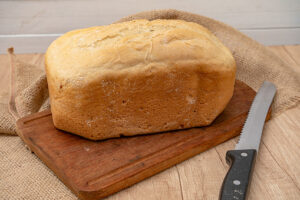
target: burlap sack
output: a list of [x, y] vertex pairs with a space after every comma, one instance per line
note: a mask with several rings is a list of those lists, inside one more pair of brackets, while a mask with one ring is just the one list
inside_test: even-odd
[[[254, 89], [257, 90], [264, 80], [272, 81], [277, 87], [277, 94], [273, 106], [273, 114], [277, 115], [288, 109], [298, 105], [300, 101], [300, 73], [295, 71], [275, 55], [262, 45], [249, 38], [237, 30], [222, 23], [203, 16], [175, 10], [159, 10], [139, 13], [122, 19], [118, 22], [126, 21], [134, 19], [179, 19], [198, 23], [206, 27], [218, 37], [232, 52], [235, 58], [237, 65], [237, 79], [242, 80]], [[10, 158], [3, 162], [10, 162], [3, 165], [1, 160], [0, 172], [7, 172], [9, 176], [0, 177], [0, 188], [4, 188], [0, 194], [5, 199], [9, 199], [13, 193], [15, 199], [24, 198], [30, 196], [30, 199], [73, 199], [74, 197], [52, 174], [41, 162], [38, 162], [36, 157], [28, 153], [18, 140], [13, 139], [14, 142], [6, 137], [2, 137], [0, 141], [0, 146], [4, 157]], [[11, 60], [12, 77], [11, 82], [11, 95], [9, 105], [4, 104], [0, 98], [0, 131], [7, 134], [16, 135], [15, 121], [20, 117], [43, 110], [49, 107], [47, 83], [43, 70], [38, 66], [24, 63], [16, 58], [11, 48], [9, 52]], [[31, 190], [24, 192], [26, 188], [31, 188]]]

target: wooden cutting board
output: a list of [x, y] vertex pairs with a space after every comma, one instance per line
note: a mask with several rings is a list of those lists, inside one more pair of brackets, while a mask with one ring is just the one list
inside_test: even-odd
[[67, 186], [81, 199], [99, 199], [121, 190], [195, 155], [219, 144], [239, 134], [246, 117], [255, 93], [250, 87], [237, 80], [235, 88], [234, 95], [225, 110], [210, 126], [148, 135], [110, 139], [103, 141], [91, 141], [75, 135], [56, 129], [53, 124], [50, 110], [30, 115], [18, 120], [17, 125], [18, 134], [28, 146], [60, 179]]

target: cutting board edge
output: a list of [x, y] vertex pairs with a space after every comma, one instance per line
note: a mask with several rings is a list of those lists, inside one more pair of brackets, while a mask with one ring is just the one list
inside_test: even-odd
[[[36, 155], [38, 159], [40, 159], [47, 167], [53, 171], [55, 176], [65, 184], [72, 192], [78, 196], [79, 195], [77, 187], [71, 182], [67, 181], [68, 180], [67, 176], [63, 173], [63, 171], [56, 167], [52, 161], [52, 159], [47, 156], [48, 155], [41, 150], [43, 149], [37, 148], [39, 147], [33, 144], [31, 140], [30, 142], [30, 137], [26, 137], [26, 136], [22, 134], [22, 140], [24, 143], [27, 149]], [[18, 123], [22, 126], [25, 125], [21, 122]]]
[[[165, 160], [159, 164], [155, 163], [139, 172], [122, 178], [110, 183], [111, 184], [106, 185], [102, 183], [102, 187], [96, 188], [91, 190], [84, 187], [78, 187], [78, 185], [68, 181], [69, 177], [65, 175], [62, 169], [60, 169], [51, 162], [51, 158], [47, 158], [47, 154], [39, 150], [38, 146], [34, 146], [30, 140], [23, 135], [23, 133], [20, 129], [27, 130], [29, 133], [31, 128], [35, 126], [27, 122], [35, 119], [47, 116], [51, 115], [50, 109], [44, 111], [27, 116], [18, 120], [17, 123], [17, 127], [18, 133], [21, 137], [25, 144], [28, 145], [32, 152], [34, 152], [59, 178], [69, 189], [81, 199], [87, 200], [91, 199], [107, 197], [109, 195], [131, 186], [136, 183], [141, 181], [175, 165], [196, 155], [208, 149], [232, 138], [238, 135], [242, 127], [242, 125], [235, 127], [235, 130], [230, 130], [222, 133], [227, 137], [221, 137], [212, 145], [203, 145], [196, 148], [191, 148], [185, 151], [180, 154]], [[246, 118], [248, 112], [244, 112], [231, 120], [238, 118], [243, 117], [243, 123]], [[269, 110], [268, 119], [270, 118], [270, 112]], [[247, 85], [243, 81], [242, 84]], [[253, 89], [251, 89], [254, 93]]]

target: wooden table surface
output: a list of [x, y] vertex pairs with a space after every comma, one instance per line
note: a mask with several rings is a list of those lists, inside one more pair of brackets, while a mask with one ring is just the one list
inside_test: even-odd
[[[266, 124], [263, 135], [259, 153], [257, 159], [249, 195], [249, 200], [270, 200], [281, 199], [296, 200], [300, 199], [300, 106], [288, 110], [274, 118]], [[225, 155], [226, 151], [234, 148], [238, 138], [235, 138], [218, 146], [196, 156], [165, 171], [116, 194], [109, 197], [110, 200], [117, 199], [127, 200], [132, 199], [167, 199], [178, 200], [182, 199], [186, 200], [199, 199], [217, 199], [222, 181], [229, 167], [225, 161]], [[300, 45], [292, 46], [273, 46], [268, 48], [271, 50], [299, 72], [300, 70]], [[8, 95], [9, 71], [9, 60], [7, 55], [0, 55], [0, 95]], [[24, 61], [42, 65], [43, 61], [43, 54], [21, 54], [17, 56]]]

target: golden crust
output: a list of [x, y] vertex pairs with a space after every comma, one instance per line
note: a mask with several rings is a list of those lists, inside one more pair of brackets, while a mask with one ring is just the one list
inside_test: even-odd
[[46, 54], [46, 69], [54, 124], [58, 128], [95, 140], [128, 135], [144, 134], [206, 125], [210, 124], [223, 110], [229, 101], [233, 93], [236, 68], [234, 58], [228, 49], [211, 33], [203, 27], [195, 23], [178, 20], [135, 20], [127, 22], [72, 31], [55, 40], [49, 47]]

